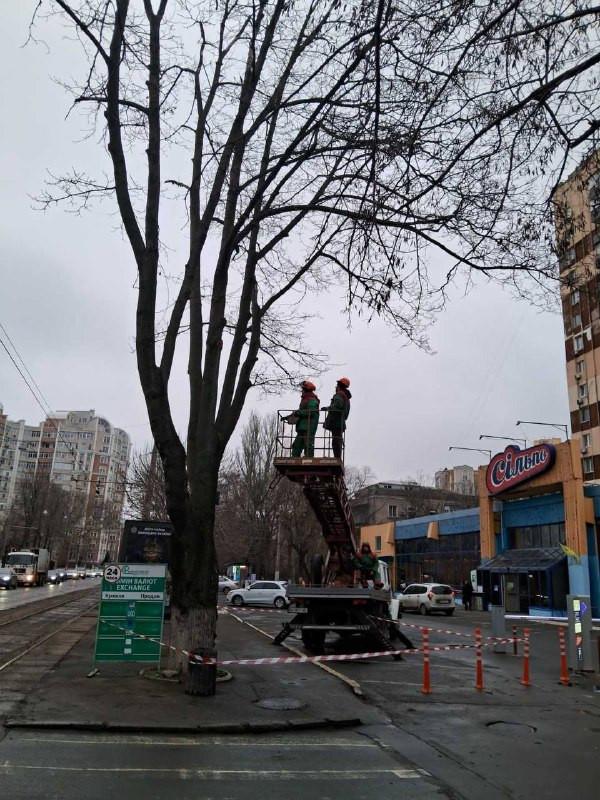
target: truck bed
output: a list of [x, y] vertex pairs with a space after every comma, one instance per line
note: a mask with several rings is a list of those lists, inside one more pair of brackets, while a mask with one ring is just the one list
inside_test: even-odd
[[298, 600], [321, 599], [334, 600], [338, 599], [343, 600], [363, 599], [364, 600], [377, 600], [383, 602], [390, 602], [392, 593], [388, 590], [358, 587], [336, 587], [332, 586], [306, 587], [294, 585], [288, 585], [286, 592], [288, 599], [292, 601]]

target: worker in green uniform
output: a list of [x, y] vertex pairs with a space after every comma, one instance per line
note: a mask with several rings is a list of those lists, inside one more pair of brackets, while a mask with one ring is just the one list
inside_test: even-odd
[[302, 392], [299, 408], [293, 413], [296, 420], [296, 436], [292, 445], [292, 457], [300, 457], [303, 451], [307, 457], [314, 457], [314, 442], [319, 420], [320, 402], [315, 392], [316, 386], [310, 380], [305, 380], [300, 385]]
[[372, 552], [370, 545], [367, 543], [363, 543], [360, 550], [360, 553], [356, 554], [353, 560], [354, 567], [360, 571], [360, 579], [361, 585], [366, 589], [368, 585], [368, 580], [372, 580], [375, 588], [379, 588], [381, 584], [379, 573], [378, 559]]
[[335, 458], [342, 458], [343, 450], [343, 438], [347, 420], [350, 412], [350, 406], [351, 394], [349, 390], [350, 384], [350, 380], [346, 377], [340, 377], [337, 382], [334, 396], [333, 396], [329, 407], [323, 408], [327, 413], [324, 423], [324, 429], [331, 431], [331, 439], [333, 454]]

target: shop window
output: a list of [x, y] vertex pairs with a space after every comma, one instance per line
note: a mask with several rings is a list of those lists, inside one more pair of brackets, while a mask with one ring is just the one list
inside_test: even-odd
[[518, 549], [558, 547], [566, 542], [564, 523], [554, 523], [546, 525], [516, 527], [509, 530], [509, 539], [513, 548]]
[[529, 602], [530, 606], [545, 608], [549, 607], [549, 598], [546, 573], [541, 571], [536, 571], [528, 575], [528, 586]]

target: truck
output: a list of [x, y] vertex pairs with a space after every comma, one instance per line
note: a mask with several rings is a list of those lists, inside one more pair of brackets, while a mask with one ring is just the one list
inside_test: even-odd
[[48, 550], [43, 548], [34, 548], [30, 549], [10, 552], [6, 558], [5, 565], [13, 568], [17, 576], [18, 583], [27, 586], [41, 586], [46, 582], [48, 572], [50, 565], [50, 554]]
[[[412, 643], [395, 625], [399, 613], [397, 600], [393, 600], [388, 565], [379, 559], [379, 582], [359, 580], [354, 564], [357, 551], [355, 529], [345, 482], [343, 458], [332, 455], [331, 437], [328, 431], [316, 437], [311, 457], [290, 457], [292, 436], [285, 426], [291, 414], [287, 410], [278, 412], [279, 421], [274, 466], [281, 476], [301, 485], [305, 496], [320, 524], [328, 550], [326, 560], [316, 555], [311, 562], [311, 586], [287, 585], [287, 595], [293, 615], [274, 639], [273, 644], [281, 644], [293, 631], [299, 631], [305, 648], [314, 655], [324, 654], [328, 633], [349, 639], [358, 634], [367, 639], [369, 648], [380, 651], [398, 651], [398, 641], [407, 649], [413, 649]], [[394, 659], [401, 660], [401, 654], [394, 652]]]

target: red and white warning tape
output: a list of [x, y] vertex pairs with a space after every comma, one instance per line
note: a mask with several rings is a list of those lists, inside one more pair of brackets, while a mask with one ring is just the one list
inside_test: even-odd
[[[219, 661], [208, 657], [204, 657], [191, 653], [186, 650], [179, 650], [175, 647], [143, 634], [137, 633], [111, 622], [101, 617], [100, 621], [134, 637], [150, 641], [176, 652], [180, 652], [189, 657], [198, 663], [207, 664], [215, 664], [219, 666], [242, 665], [252, 665], [256, 666], [267, 665], [305, 663], [345, 661], [353, 661], [399, 655], [415, 655], [423, 653], [421, 649], [408, 649], [366, 652], [355, 654], [338, 654], [314, 656], [299, 656], [238, 659], [232, 659]], [[475, 644], [445, 644], [429, 647], [429, 652], [439, 652], [474, 648]], [[510, 643], [513, 639], [497, 639], [494, 643]]]

